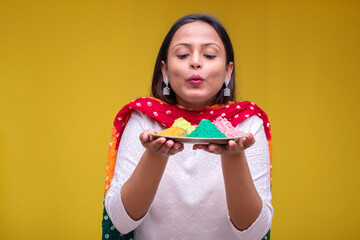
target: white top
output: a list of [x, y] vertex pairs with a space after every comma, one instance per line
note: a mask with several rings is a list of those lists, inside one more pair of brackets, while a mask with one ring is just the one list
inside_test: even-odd
[[107, 212], [115, 227], [123, 234], [135, 230], [134, 240], [189, 239], [228, 239], [252, 239], [262, 239], [271, 227], [273, 208], [271, 204], [270, 179], [270, 163], [268, 146], [262, 120], [256, 116], [250, 117], [238, 125], [237, 129], [244, 132], [251, 132], [255, 138], [255, 144], [245, 151], [250, 171], [256, 188], [262, 200], [263, 206], [260, 214], [253, 224], [247, 229], [243, 231], [237, 230], [231, 222], [228, 213], [221, 164], [220, 156], [200, 150], [192, 150], [192, 144], [184, 144], [184, 150], [168, 158], [168, 162], [157, 192], [149, 211], [142, 219], [135, 221], [129, 216], [124, 208], [121, 198], [121, 189], [123, 185], [131, 175], [145, 150], [139, 140], [140, 133], [151, 128], [162, 130], [166, 128], [139, 111], [133, 111], [122, 136], [117, 157], [114, 176], [109, 190], [105, 198], [105, 205]]

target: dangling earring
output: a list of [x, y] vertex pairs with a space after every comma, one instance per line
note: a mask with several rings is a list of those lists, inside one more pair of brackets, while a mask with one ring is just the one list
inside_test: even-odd
[[166, 86], [163, 88], [163, 95], [170, 95], [170, 88], [168, 87], [169, 81], [167, 77], [166, 76], [164, 82]]
[[225, 80], [225, 84], [226, 88], [224, 90], [224, 96], [230, 96], [230, 89], [228, 87], [230, 81], [226, 76]]

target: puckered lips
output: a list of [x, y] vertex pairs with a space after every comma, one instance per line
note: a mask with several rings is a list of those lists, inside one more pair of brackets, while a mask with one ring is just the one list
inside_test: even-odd
[[186, 81], [190, 84], [194, 86], [198, 86], [201, 85], [204, 81], [204, 79], [198, 74], [194, 74]]

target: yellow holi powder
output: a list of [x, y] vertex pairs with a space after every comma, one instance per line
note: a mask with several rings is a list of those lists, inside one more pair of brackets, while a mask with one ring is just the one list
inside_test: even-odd
[[176, 120], [172, 126], [172, 127], [176, 127], [184, 129], [186, 134], [187, 135], [191, 134], [191, 132], [195, 130], [195, 126], [192, 126], [190, 122], [186, 121], [185, 119], [181, 117]]
[[162, 131], [157, 134], [159, 135], [168, 136], [185, 137], [186, 137], [186, 133], [184, 129], [180, 127], [175, 127], [173, 126], [169, 128]]

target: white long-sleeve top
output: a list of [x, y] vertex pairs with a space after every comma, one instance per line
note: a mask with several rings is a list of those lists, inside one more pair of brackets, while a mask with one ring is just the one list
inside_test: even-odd
[[237, 230], [230, 221], [227, 206], [220, 156], [200, 150], [192, 150], [192, 144], [184, 144], [184, 150], [174, 155], [169, 157], [167, 165], [151, 207], [142, 219], [135, 221], [127, 214], [121, 199], [121, 188], [132, 174], [145, 150], [139, 139], [140, 133], [151, 128], [162, 130], [166, 128], [147, 116], [134, 110], [123, 133], [118, 151], [114, 175], [110, 188], [105, 197], [105, 206], [108, 214], [114, 225], [119, 232], [125, 234], [135, 229], [134, 240], [189, 239], [225, 239], [229, 240], [233, 239], [250, 240], [262, 239], [271, 227], [273, 208], [271, 204], [270, 177], [270, 162], [268, 145], [262, 120], [256, 116], [250, 117], [239, 124], [236, 129], [245, 132], [251, 132], [255, 138], [255, 144], [249, 148], [245, 152], [250, 171], [256, 188], [262, 200], [262, 211], [249, 228], [243, 231]]

